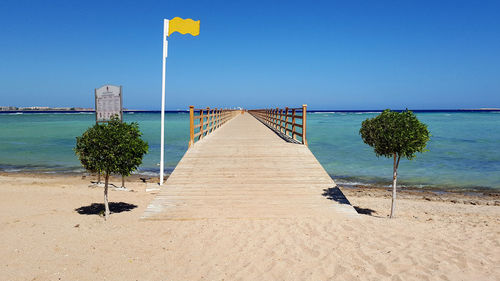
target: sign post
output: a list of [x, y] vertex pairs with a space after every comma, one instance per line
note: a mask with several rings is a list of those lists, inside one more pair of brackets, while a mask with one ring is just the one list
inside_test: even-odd
[[[122, 122], [123, 120], [122, 86], [105, 85], [95, 90], [95, 109], [96, 125], [100, 122], [107, 122], [111, 121], [112, 117], [117, 116]], [[101, 174], [102, 173], [98, 172], [98, 179], [97, 183], [100, 183]], [[124, 184], [124, 180], [122, 176], [122, 187]]]

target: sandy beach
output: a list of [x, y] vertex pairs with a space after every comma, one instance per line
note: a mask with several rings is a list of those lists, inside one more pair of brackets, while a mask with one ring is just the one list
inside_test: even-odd
[[2, 280], [498, 280], [500, 276], [500, 210], [498, 198], [494, 195], [478, 198], [461, 194], [440, 195], [435, 193], [401, 192], [397, 207], [397, 219], [388, 220], [390, 197], [389, 191], [377, 189], [343, 189], [348, 198], [361, 214], [356, 218], [311, 217], [292, 219], [222, 219], [170, 221], [140, 221], [143, 211], [155, 196], [154, 192], [146, 192], [145, 188], [154, 187], [154, 183], [143, 183], [136, 177], [130, 178], [126, 185], [131, 191], [110, 191], [113, 215], [105, 222], [92, 205], [103, 200], [102, 188], [88, 187], [93, 177], [28, 174], [0, 174], [0, 244], [0, 275]]

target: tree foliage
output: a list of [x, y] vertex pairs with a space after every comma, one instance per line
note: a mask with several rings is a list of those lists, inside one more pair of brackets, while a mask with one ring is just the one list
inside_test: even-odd
[[137, 123], [121, 123], [118, 119], [114, 119], [106, 124], [97, 124], [90, 128], [81, 136], [76, 138], [76, 143], [75, 152], [82, 164], [88, 171], [112, 174], [119, 174], [127, 176], [133, 171], [137, 169], [142, 162], [143, 155], [147, 153], [148, 149], [148, 144], [141, 139], [142, 134], [140, 131]]
[[424, 152], [427, 143], [430, 137], [430, 135], [426, 125], [420, 122], [412, 112], [408, 110], [401, 112], [396, 112], [386, 109], [379, 116], [363, 121], [359, 132], [364, 142], [374, 148], [374, 151], [377, 156], [394, 157], [393, 172], [393, 185], [391, 209], [390, 217], [394, 217], [396, 193], [397, 171], [402, 156], [410, 160], [415, 158], [417, 152]]
[[115, 118], [106, 124], [97, 124], [85, 131], [82, 136], [76, 138], [75, 153], [86, 170], [93, 172], [103, 173], [105, 176], [105, 197], [106, 217], [109, 213], [107, 198], [108, 179], [110, 174], [120, 174], [127, 177], [133, 171], [137, 169], [142, 162], [142, 157], [148, 152], [148, 144], [140, 138], [142, 136], [137, 123], [122, 123], [119, 119]]
[[393, 157], [394, 153], [401, 157], [411, 160], [415, 157], [417, 152], [424, 152], [428, 140], [430, 136], [427, 126], [419, 121], [412, 111], [407, 110], [402, 112], [395, 112], [387, 109], [379, 115], [373, 118], [363, 121], [360, 131], [359, 131], [364, 142], [372, 147], [377, 156]]

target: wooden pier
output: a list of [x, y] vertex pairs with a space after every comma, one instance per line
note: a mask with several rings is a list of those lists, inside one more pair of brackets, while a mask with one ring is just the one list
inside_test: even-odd
[[143, 219], [156, 220], [182, 220], [224, 218], [229, 219], [252, 218], [259, 219], [322, 215], [356, 216], [356, 212], [306, 145], [306, 107], [300, 109], [243, 111], [197, 110], [191, 109], [191, 132], [190, 147], [155, 198], [144, 212]]

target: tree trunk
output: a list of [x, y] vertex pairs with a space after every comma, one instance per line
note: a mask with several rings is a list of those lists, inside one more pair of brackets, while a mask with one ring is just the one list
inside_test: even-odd
[[392, 218], [394, 217], [395, 209], [396, 191], [397, 177], [397, 171], [399, 164], [400, 158], [395, 152], [394, 155], [393, 174], [392, 199], [391, 204], [391, 209], [390, 218]]
[[101, 174], [102, 173], [98, 172], [98, 176], [97, 183], [98, 185], [101, 181]]
[[106, 172], [105, 177], [104, 198], [105, 212], [105, 219], [106, 221], [110, 213], [109, 205], [108, 200], [108, 188], [109, 174], [110, 173]]
[[122, 175], [122, 183], [121, 187], [124, 188], [125, 188], [124, 181], [125, 183], [125, 176]]

